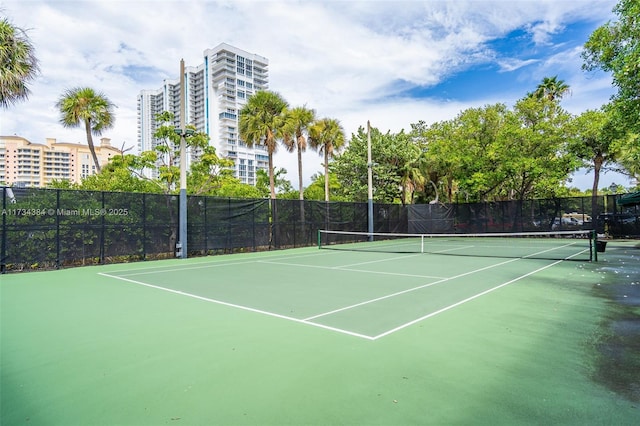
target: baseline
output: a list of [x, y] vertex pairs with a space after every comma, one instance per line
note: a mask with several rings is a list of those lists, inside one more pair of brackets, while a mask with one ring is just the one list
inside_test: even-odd
[[[117, 274], [112, 276], [122, 276], [122, 277], [143, 275], [161, 273], [186, 271], [210, 268], [248, 264], [262, 262], [260, 259], [245, 259], [238, 261], [214, 260], [207, 262], [200, 262], [196, 264], [180, 265], [181, 266], [171, 265], [167, 265], [153, 266], [139, 269], [133, 268], [117, 270], [109, 273], [106, 275]], [[311, 254], [291, 255], [278, 254], [269, 257], [278, 258], [284, 258], [288, 259], [309, 257], [326, 256], [332, 253], [309, 253]], [[102, 275], [107, 273], [98, 273]]]
[[[376, 263], [390, 260], [394, 260], [400, 257], [390, 258], [381, 260], [362, 262], [354, 264], [338, 266], [326, 266], [302, 264], [285, 262], [263, 261], [258, 261], [258, 263], [278, 265], [284, 266], [319, 269], [330, 270], [338, 270], [371, 274], [384, 275], [398, 276], [435, 279], [443, 279], [447, 277], [417, 274], [397, 273], [393, 272], [375, 271], [350, 268], [353, 266]], [[415, 257], [420, 255], [411, 255]]]
[[565, 260], [559, 260], [518, 277], [469, 297], [451, 305], [445, 307], [399, 326], [373, 337], [372, 340], [376, 340], [408, 327], [422, 321], [459, 306], [480, 297], [506, 286], [532, 275], [563, 262]]
[[312, 326], [369, 340], [373, 340], [374, 337], [334, 327], [312, 322], [297, 318], [249, 307], [219, 300], [205, 297], [190, 293], [159, 286], [119, 276], [115, 276], [105, 273], [98, 273], [98, 275], [123, 281], [171, 293], [225, 306], [274, 317]]
[[[301, 319], [272, 312], [202, 296], [178, 290], [168, 288], [124, 277], [100, 272], [98, 275], [123, 281], [196, 299], [225, 306], [308, 325], [368, 340], [374, 341], [444, 312], [448, 311], [478, 298], [556, 265], [580, 254], [575, 254], [562, 260], [558, 260], [515, 278], [454, 303], [410, 321], [379, 334], [373, 336], [319, 323], [313, 320], [354, 308], [387, 299], [466, 276], [514, 262], [523, 260], [523, 258], [511, 259], [446, 278], [433, 282], [347, 306], [327, 312]], [[288, 264], [292, 266], [304, 267], [309, 265]], [[330, 269], [349, 270], [337, 268], [326, 268]], [[183, 269], [175, 269], [179, 271]]]
[[451, 277], [443, 278], [433, 282], [403, 290], [390, 294], [361, 302], [323, 313], [305, 318], [305, 320], [310, 320], [330, 315], [347, 310], [362, 306], [408, 293], [453, 280], [462, 277], [470, 275], [520, 260], [521, 259], [509, 259], [509, 260], [462, 273]]

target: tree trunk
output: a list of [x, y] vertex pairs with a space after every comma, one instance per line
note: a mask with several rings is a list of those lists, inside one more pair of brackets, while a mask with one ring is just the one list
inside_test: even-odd
[[325, 201], [329, 203], [329, 182], [328, 161], [328, 154], [326, 149], [325, 147], [324, 157], [325, 165], [324, 163], [325, 173]]
[[269, 178], [270, 192], [270, 196], [271, 200], [276, 198], [275, 191], [275, 182], [273, 164], [273, 156], [272, 152], [269, 152], [268, 155]]
[[85, 128], [88, 145], [93, 159], [94, 165], [95, 163], [96, 172], [99, 173], [101, 169], [95, 150], [95, 148], [92, 137], [90, 119], [86, 119], [85, 122]]
[[302, 152], [300, 148], [300, 144], [298, 144], [297, 147], [298, 163], [299, 185], [299, 199], [300, 201], [304, 200], [303, 186], [302, 165]]
[[596, 220], [599, 213], [597, 200], [598, 198], [598, 191], [599, 177], [601, 169], [603, 162], [603, 158], [601, 155], [597, 155], [594, 159], [594, 180], [592, 190], [592, 203], [591, 210], [592, 220]]
[[408, 194], [407, 188], [407, 184], [402, 184], [402, 188], [401, 203], [403, 207], [407, 204], [407, 192]]
[[305, 227], [305, 223], [304, 200], [303, 183], [302, 168], [302, 153], [299, 142], [297, 146], [298, 162], [299, 186], [299, 208], [300, 218], [301, 234], [304, 239], [306, 234]]

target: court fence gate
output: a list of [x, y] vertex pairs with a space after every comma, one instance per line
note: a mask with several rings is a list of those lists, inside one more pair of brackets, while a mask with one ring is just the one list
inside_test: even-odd
[[[126, 262], [175, 257], [178, 239], [179, 199], [178, 195], [51, 189], [1, 187], [0, 272], [59, 268], [70, 266]], [[317, 245], [317, 229], [353, 231], [368, 231], [368, 207], [366, 202], [328, 202], [301, 200], [237, 199], [190, 195], [188, 199], [188, 256], [195, 256], [268, 250]], [[375, 203], [374, 208], [374, 232], [409, 233], [433, 233], [512, 232], [587, 229], [594, 229], [615, 238], [640, 236], [640, 208], [636, 206], [622, 208], [616, 204], [617, 196], [597, 196], [594, 210], [591, 197], [584, 197], [483, 203], [407, 205]]]

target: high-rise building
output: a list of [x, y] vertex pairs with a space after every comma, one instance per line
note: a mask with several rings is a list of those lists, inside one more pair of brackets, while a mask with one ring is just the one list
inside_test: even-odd
[[[243, 183], [255, 184], [257, 169], [268, 169], [268, 153], [263, 146], [248, 147], [239, 139], [238, 128], [238, 119], [239, 113], [249, 97], [257, 91], [268, 89], [268, 60], [264, 57], [250, 53], [227, 44], [223, 43], [215, 47], [204, 51], [204, 62], [196, 67], [185, 66], [186, 106], [185, 122], [195, 126], [198, 131], [209, 135], [211, 145], [215, 147], [218, 156], [228, 158], [234, 161], [235, 176]], [[175, 118], [174, 126], [179, 128], [180, 116], [180, 89], [179, 80], [164, 80], [162, 88], [155, 90], [142, 90], [138, 96], [138, 146], [141, 151], [153, 149], [158, 143], [152, 135], [161, 123], [156, 122], [156, 114], [166, 111], [172, 112]], [[201, 153], [189, 152], [188, 164]]]
[[[21, 187], [43, 187], [55, 180], [67, 180], [73, 183], [79, 183], [84, 178], [97, 172], [88, 145], [83, 145], [76, 143], [58, 142], [53, 138], [47, 138], [45, 144], [33, 143], [19, 136], [0, 136], [0, 184]], [[100, 144], [95, 144], [95, 149], [100, 165], [106, 165], [113, 156], [121, 154], [120, 150], [111, 146], [109, 138], [100, 138]]]

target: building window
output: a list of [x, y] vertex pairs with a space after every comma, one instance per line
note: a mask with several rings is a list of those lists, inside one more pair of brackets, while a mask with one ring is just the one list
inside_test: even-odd
[[224, 118], [233, 119], [235, 120], [237, 118], [236, 114], [227, 112], [223, 112], [219, 114], [219, 118], [222, 119]]
[[242, 56], [237, 56], [237, 73], [241, 75], [244, 75], [245, 73], [245, 58], [241, 57]]

